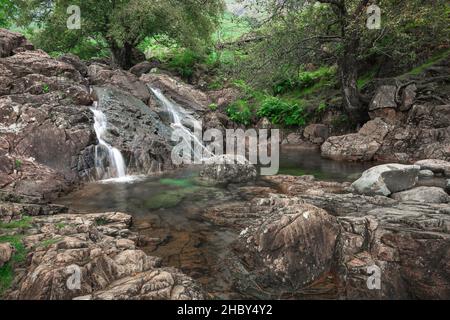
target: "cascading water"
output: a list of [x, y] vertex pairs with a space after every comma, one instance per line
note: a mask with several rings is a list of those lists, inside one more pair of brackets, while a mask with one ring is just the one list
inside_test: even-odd
[[[95, 148], [95, 163], [98, 177], [104, 177], [106, 173], [107, 178], [125, 178], [127, 175], [125, 162], [120, 151], [109, 144], [103, 139], [107, 129], [107, 120], [106, 116], [102, 111], [98, 109], [98, 102], [94, 102], [93, 108], [90, 108], [94, 115], [94, 128], [99, 144]], [[106, 150], [107, 162], [102, 156]], [[110, 165], [107, 168], [104, 162], [106, 162]]]
[[[183, 109], [180, 105], [176, 104], [167, 98], [159, 89], [155, 88], [149, 88], [152, 92], [159, 101], [166, 111], [171, 115], [172, 119], [172, 127], [176, 129], [181, 129], [185, 135], [183, 138], [188, 145], [191, 145], [191, 150], [197, 159], [205, 160], [215, 155], [207, 148], [205, 146], [193, 132], [182, 123], [183, 118], [188, 118], [187, 120], [195, 126], [200, 124], [193, 117], [188, 115], [187, 111]], [[193, 146], [192, 148], [191, 142], [193, 142]]]

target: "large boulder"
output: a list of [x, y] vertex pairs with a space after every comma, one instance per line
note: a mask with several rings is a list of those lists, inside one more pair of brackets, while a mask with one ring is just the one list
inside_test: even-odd
[[200, 173], [200, 179], [208, 183], [215, 184], [226, 185], [232, 183], [243, 183], [255, 180], [257, 176], [257, 171], [256, 167], [243, 157], [237, 155], [236, 159], [228, 155], [221, 155], [212, 157], [206, 160]]
[[303, 203], [301, 199], [277, 195], [272, 195], [265, 199], [261, 199], [258, 203], [260, 212], [264, 212], [261, 218], [251, 222], [251, 225], [242, 231], [238, 240], [234, 245], [234, 253], [240, 257], [242, 266], [245, 270], [241, 276], [246, 278], [236, 283], [240, 290], [248, 291], [252, 284], [270, 296], [274, 297], [286, 292], [293, 293], [297, 290], [310, 284], [331, 270], [333, 263], [333, 256], [339, 231], [339, 227], [335, 218], [323, 210], [311, 205]]
[[389, 125], [382, 120], [378, 118], [377, 119], [367, 122], [358, 133], [341, 136], [334, 136], [327, 139], [321, 146], [321, 152], [323, 157], [335, 160], [358, 161], [368, 161], [372, 160], [382, 144], [382, 141], [389, 131]]
[[304, 129], [303, 134], [306, 139], [313, 143], [318, 144], [322, 144], [329, 136], [329, 130], [328, 126], [321, 124], [310, 124]]
[[360, 178], [352, 184], [352, 188], [358, 193], [372, 196], [375, 195], [389, 196], [390, 194], [413, 188], [417, 182], [420, 169], [420, 167], [412, 165], [390, 164], [383, 165], [379, 165], [365, 171]]
[[427, 159], [425, 160], [421, 160], [415, 163], [415, 165], [420, 166], [421, 170], [429, 170], [436, 174], [441, 174], [447, 177], [450, 177], [450, 162], [448, 161], [441, 160], [435, 159]]
[[392, 194], [392, 198], [401, 201], [411, 201], [427, 203], [447, 203], [450, 201], [450, 197], [442, 188], [436, 187], [418, 187], [412, 189]]

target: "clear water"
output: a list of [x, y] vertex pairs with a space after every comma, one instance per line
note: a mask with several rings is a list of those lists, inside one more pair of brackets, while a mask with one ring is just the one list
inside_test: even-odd
[[[191, 168], [153, 177], [141, 177], [132, 181], [118, 183], [116, 179], [111, 183], [99, 182], [86, 184], [83, 188], [60, 199], [59, 203], [69, 206], [73, 212], [87, 213], [119, 211], [131, 214], [133, 218], [133, 230], [140, 235], [153, 239], [140, 248], [150, 255], [161, 257], [165, 265], [177, 267], [201, 283], [211, 298], [241, 298], [232, 289], [226, 275], [221, 272], [222, 259], [227, 253], [228, 247], [237, 236], [237, 231], [216, 226], [204, 219], [201, 213], [204, 208], [235, 200], [240, 196], [225, 189], [199, 186], [195, 182], [195, 178], [198, 174], [198, 169]], [[281, 159], [281, 173], [298, 174], [315, 174], [317, 178], [347, 180], [349, 176], [359, 173], [370, 165], [339, 163], [322, 159], [317, 152], [292, 150], [284, 150]]]

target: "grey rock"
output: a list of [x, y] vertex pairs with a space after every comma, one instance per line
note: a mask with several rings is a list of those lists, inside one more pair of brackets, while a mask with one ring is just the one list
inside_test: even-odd
[[396, 86], [385, 85], [387, 86], [383, 86], [379, 87], [373, 99], [370, 104], [369, 109], [371, 111], [378, 109], [389, 108], [397, 108], [397, 105], [395, 97], [395, 96], [397, 88]]
[[437, 159], [427, 159], [425, 160], [421, 160], [416, 162], [415, 165], [416, 165], [420, 166], [421, 170], [427, 170], [431, 171], [436, 174], [442, 174], [445, 176], [450, 177], [450, 162], [448, 161], [441, 160]]
[[205, 181], [205, 182], [214, 184], [225, 185], [232, 183], [243, 183], [255, 180], [257, 176], [257, 171], [256, 167], [243, 157], [237, 155], [236, 160], [227, 155], [222, 155], [220, 156], [215, 156], [207, 160], [203, 166], [200, 175], [201, 180]]
[[450, 197], [442, 188], [434, 187], [418, 187], [410, 190], [392, 194], [392, 198], [401, 201], [412, 201], [428, 203], [447, 203], [450, 201]]
[[433, 171], [429, 170], [420, 170], [419, 175], [420, 178], [430, 178], [434, 177], [434, 175]]
[[418, 179], [418, 175], [420, 170], [419, 166], [404, 165], [398, 164], [386, 164], [384, 165], [380, 165], [367, 170], [363, 173], [361, 178], [356, 181], [352, 184], [353, 189], [358, 193], [368, 195], [379, 195], [388, 196], [393, 193], [409, 189], [415, 186]]
[[10, 261], [14, 252], [14, 247], [11, 246], [11, 244], [6, 242], [7, 243], [0, 243], [0, 268]]

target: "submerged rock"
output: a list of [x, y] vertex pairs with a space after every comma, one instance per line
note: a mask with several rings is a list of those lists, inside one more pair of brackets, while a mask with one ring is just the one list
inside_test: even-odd
[[413, 189], [397, 193], [392, 194], [392, 198], [397, 200], [404, 201], [412, 201], [428, 203], [447, 203], [450, 201], [450, 197], [442, 188], [434, 187], [418, 187]]
[[415, 186], [417, 182], [420, 169], [420, 167], [416, 166], [396, 164], [385, 164], [366, 170], [359, 179], [352, 184], [352, 188], [358, 193], [368, 195], [379, 195], [388, 196], [393, 193], [409, 189]]
[[239, 156], [235, 158], [227, 155], [220, 155], [222, 156], [217, 156], [207, 159], [201, 170], [200, 175], [201, 180], [207, 183], [226, 185], [232, 183], [243, 183], [255, 180], [257, 176], [257, 170], [255, 166], [249, 162], [246, 158]]

